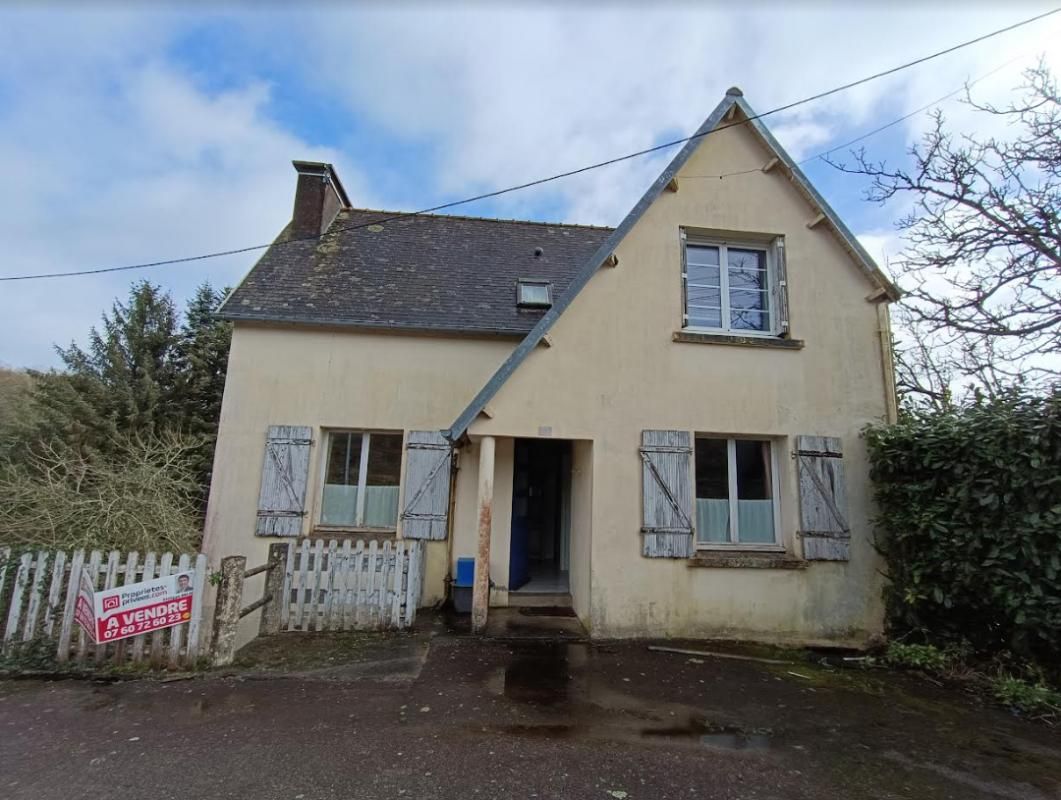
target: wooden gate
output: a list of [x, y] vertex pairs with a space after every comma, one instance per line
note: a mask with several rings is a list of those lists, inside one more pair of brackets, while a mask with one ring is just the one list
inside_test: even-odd
[[287, 553], [279, 614], [281, 631], [317, 631], [363, 629], [401, 629], [413, 624], [422, 588], [424, 546], [422, 542], [406, 540], [377, 542], [343, 542], [305, 539], [298, 545], [289, 545]]

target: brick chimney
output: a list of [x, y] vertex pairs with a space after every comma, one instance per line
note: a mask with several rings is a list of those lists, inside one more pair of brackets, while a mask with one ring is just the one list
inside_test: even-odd
[[296, 161], [292, 162], [298, 175], [292, 221], [292, 236], [299, 238], [317, 236], [325, 232], [341, 209], [350, 207], [350, 203], [332, 164], [320, 162]]

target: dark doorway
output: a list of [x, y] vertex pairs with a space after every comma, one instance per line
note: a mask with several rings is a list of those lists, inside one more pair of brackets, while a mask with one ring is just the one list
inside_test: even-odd
[[570, 492], [571, 442], [537, 439], [516, 439], [514, 449], [513, 499], [510, 558], [509, 590], [533, 593], [565, 593], [569, 592]]

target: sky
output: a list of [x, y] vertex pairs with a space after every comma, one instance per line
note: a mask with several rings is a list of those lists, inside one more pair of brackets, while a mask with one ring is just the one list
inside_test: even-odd
[[[899, 64], [1045, 11], [1048, 4], [995, 3], [619, 4], [420, 4], [280, 3], [152, 5], [131, 3], [4, 3], [0, 11], [0, 276], [117, 266], [268, 243], [290, 218], [295, 180], [292, 159], [332, 161], [355, 207], [409, 210], [428, 207], [603, 160], [692, 133], [734, 84], [759, 113]], [[795, 158], [805, 159], [855, 138], [991, 73], [973, 89], [979, 99], [1004, 103], [1026, 69], [1041, 57], [1061, 72], [1061, 14], [1041, 22], [769, 119], [767, 125]], [[0, 365], [40, 368], [60, 366], [53, 346], [85, 341], [89, 330], [136, 279], [151, 279], [183, 303], [203, 280], [219, 287], [235, 285], [257, 259], [251, 253], [179, 265], [85, 277], [0, 283]], [[616, 225], [673, 155], [676, 148], [540, 187], [460, 207], [455, 214]], [[813, 159], [803, 169], [883, 267], [902, 250], [893, 225], [904, 209], [865, 202], [865, 182]], [[926, 128], [925, 113], [861, 142], [872, 158], [901, 164], [906, 149]], [[941, 105], [955, 131], [985, 132], [974, 114], [952, 98]]]

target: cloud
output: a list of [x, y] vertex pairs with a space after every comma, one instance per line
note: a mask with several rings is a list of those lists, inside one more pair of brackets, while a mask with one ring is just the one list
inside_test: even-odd
[[[2, 274], [36, 273], [106, 266], [184, 256], [271, 240], [289, 218], [294, 181], [293, 156], [343, 163], [343, 179], [363, 196], [370, 196], [356, 170], [333, 149], [311, 145], [278, 125], [269, 118], [270, 84], [251, 78], [233, 89], [211, 90], [198, 85], [191, 73], [158, 56], [158, 47], [136, 45], [140, 33], [151, 40], [150, 25], [139, 27], [122, 17], [111, 27], [97, 25], [89, 37], [97, 46], [71, 49], [60, 70], [43, 72], [25, 92], [6, 84], [12, 100], [0, 117], [0, 170], [5, 176], [5, 191], [0, 197], [0, 239], [8, 244]], [[116, 296], [124, 296], [130, 282], [146, 277], [163, 283], [181, 302], [202, 279], [223, 287], [238, 280], [257, 256], [249, 255], [195, 264], [71, 279], [2, 283], [4, 314], [0, 319], [0, 362], [43, 367], [56, 363], [51, 345], [82, 338]], [[32, 52], [25, 47], [24, 60], [16, 59], [9, 49], [5, 58], [25, 69], [36, 66]]]
[[[355, 203], [412, 209], [611, 158], [694, 130], [734, 83], [757, 110], [766, 110], [1011, 22], [1025, 12], [973, 6], [959, 15], [946, 8], [746, 5], [740, 11], [718, 5], [467, 6], [314, 4], [296, 10], [234, 6], [210, 13], [120, 4], [91, 12], [18, 6], [0, 9], [0, 165], [6, 180], [0, 200], [0, 236], [6, 245], [0, 273], [42, 272], [181, 256], [271, 240], [290, 215], [293, 157], [335, 161]], [[827, 147], [927, 102], [1016, 53], [1035, 50], [1057, 26], [1040, 25], [767, 120], [796, 157]], [[52, 365], [51, 342], [81, 338], [105, 306], [140, 276], [160, 280], [180, 298], [205, 277], [220, 285], [237, 281], [254, 259], [246, 256], [147, 272], [51, 282], [1, 284], [0, 362]], [[669, 159], [673, 150], [472, 206], [460, 211], [615, 224]], [[838, 209], [873, 235], [888, 229], [892, 214], [860, 203], [857, 179], [848, 179]], [[1000, 98], [1013, 82], [1001, 73], [983, 88]], [[888, 135], [916, 135], [920, 119]], [[417, 157], [388, 156], [390, 145]]]
[[[739, 83], [756, 110], [765, 110], [1014, 21], [1014, 11], [982, 9], [958, 16], [945, 9], [849, 9], [799, 6], [795, 11], [767, 4], [739, 12], [720, 7], [593, 6], [584, 10], [468, 7], [463, 9], [418, 7], [415, 13], [397, 14], [378, 8], [366, 13], [336, 14], [331, 6], [304, 21], [315, 44], [305, 63], [349, 109], [368, 116], [395, 135], [430, 142], [437, 153], [437, 170], [429, 180], [448, 197], [515, 183], [642, 148], [666, 132], [692, 132], [732, 83]], [[881, 113], [903, 112], [961, 84], [971, 71], [1035, 39], [1024, 30], [1007, 35], [1005, 48], [995, 42], [950, 56], [919, 69], [859, 87], [769, 121], [798, 158], [850, 130], [878, 120]], [[527, 206], [529, 197], [554, 195], [570, 210], [594, 214], [588, 221], [614, 223], [652, 178], [654, 170], [632, 163], [501, 201], [515, 209]]]

